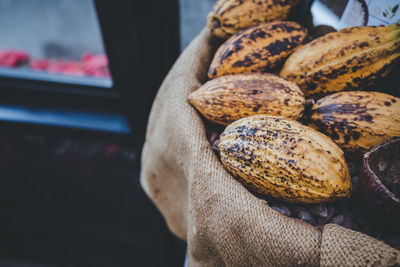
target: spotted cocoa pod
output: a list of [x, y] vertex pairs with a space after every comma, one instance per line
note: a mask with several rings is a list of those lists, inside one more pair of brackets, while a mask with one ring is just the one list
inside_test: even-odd
[[201, 87], [189, 95], [189, 103], [195, 107], [206, 119], [214, 123], [220, 124], [225, 126], [234, 121], [247, 116], [258, 114], [264, 114], [283, 117], [298, 120], [302, 115], [304, 110], [305, 100], [302, 92], [297, 85], [284, 79], [272, 74], [265, 74], [255, 73], [253, 74], [241, 74], [224, 76], [208, 81]]
[[305, 94], [306, 98], [319, 98], [330, 93], [346, 90], [362, 90], [373, 84], [378, 77], [386, 76], [394, 67], [400, 56], [400, 22], [384, 27], [366, 26], [346, 28], [336, 32], [329, 33], [316, 39], [300, 48], [289, 57], [281, 70], [280, 75], [298, 84]]
[[237, 33], [223, 43], [218, 49], [209, 67], [208, 76], [211, 79], [225, 75], [232, 74], [260, 72], [270, 72], [276, 67], [281, 65], [286, 58], [300, 45], [304, 44], [307, 40], [307, 30], [300, 25], [294, 22], [273, 22], [260, 24], [246, 29]]
[[347, 92], [341, 92], [329, 95], [317, 101], [313, 107], [311, 119], [312, 123], [310, 126], [320, 131], [329, 136], [344, 150], [350, 154], [361, 154], [367, 152], [371, 147], [379, 144], [389, 139], [394, 136], [400, 136], [400, 99], [390, 95], [378, 92], [351, 91]]
[[320, 203], [350, 197], [352, 190], [352, 186], [348, 168], [345, 160], [343, 151], [328, 137], [319, 132], [296, 121], [265, 115], [255, 115], [238, 120], [227, 126], [220, 138], [219, 148], [222, 162], [225, 168], [231, 172], [234, 176], [246, 186], [258, 194], [272, 197], [289, 202], [300, 203]]
[[299, 2], [299, 0], [260, 0], [256, 1], [252, 0], [218, 0], [208, 15], [208, 21], [207, 25], [213, 34], [222, 38], [226, 38], [245, 28], [265, 22], [280, 21], [287, 20], [291, 11]]

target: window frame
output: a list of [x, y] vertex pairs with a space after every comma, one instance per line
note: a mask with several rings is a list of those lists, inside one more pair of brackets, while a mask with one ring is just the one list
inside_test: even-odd
[[[133, 137], [140, 143], [144, 142], [144, 137], [148, 114], [159, 85], [180, 52], [179, 41], [179, 33], [178, 0], [142, 1], [123, 1], [93, 0], [97, 15], [106, 53], [109, 60], [109, 67], [113, 83], [111, 88], [99, 87], [72, 83], [63, 83], [51, 81], [24, 79], [13, 77], [0, 76], [0, 104], [10, 104], [21, 105], [25, 107], [64, 108], [72, 110], [118, 113], [126, 117], [131, 127]], [[158, 4], [158, 8], [153, 7]]]

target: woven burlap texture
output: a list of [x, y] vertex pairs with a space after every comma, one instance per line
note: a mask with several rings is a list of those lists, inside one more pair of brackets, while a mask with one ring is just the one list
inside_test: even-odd
[[230, 175], [225, 170], [213, 152], [206, 138], [204, 125], [198, 114], [187, 102], [188, 94], [200, 87], [205, 80], [209, 64], [218, 42], [205, 28], [191, 43], [180, 56], [161, 85], [153, 104], [149, 118], [145, 142], [142, 153], [141, 180], [142, 187], [161, 212], [170, 230], [178, 237], [187, 241], [189, 266], [319, 266], [369, 265], [382, 266], [400, 262], [400, 252], [379, 241], [362, 234], [334, 225], [327, 225], [322, 232], [308, 224], [296, 219], [286, 217], [269, 208], [266, 202], [254, 196]]

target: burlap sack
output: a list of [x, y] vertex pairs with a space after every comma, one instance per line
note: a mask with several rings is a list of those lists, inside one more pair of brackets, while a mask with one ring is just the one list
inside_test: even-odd
[[227, 173], [213, 152], [206, 138], [204, 126], [198, 114], [187, 102], [188, 94], [199, 87], [205, 80], [207, 71], [216, 43], [208, 30], [204, 29], [181, 55], [165, 79], [154, 101], [148, 124], [146, 140], [142, 154], [141, 182], [144, 189], [162, 213], [171, 231], [180, 238], [188, 242], [189, 266], [294, 266], [298, 265], [317, 266], [371, 265], [384, 266], [400, 264], [400, 251], [366, 235], [335, 225], [326, 225], [322, 232], [308, 224], [296, 219], [286, 217], [273, 210], [263, 201], [253, 195]]

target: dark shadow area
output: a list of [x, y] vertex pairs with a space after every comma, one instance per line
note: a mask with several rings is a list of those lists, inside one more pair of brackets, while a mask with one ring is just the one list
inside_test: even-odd
[[0, 138], [0, 259], [0, 266], [20, 266], [4, 264], [8, 261], [35, 264], [47, 264], [51, 266], [183, 266], [186, 244], [174, 237], [167, 228], [159, 212], [144, 193], [139, 183], [139, 156], [129, 143], [123, 142], [130, 137], [114, 137], [95, 135], [91, 133], [84, 134], [77, 132], [44, 130], [43, 128], [33, 129], [19, 127], [1, 127]]

